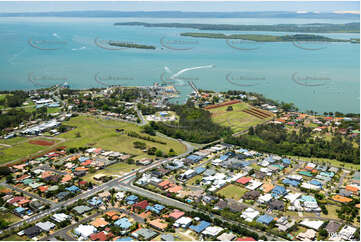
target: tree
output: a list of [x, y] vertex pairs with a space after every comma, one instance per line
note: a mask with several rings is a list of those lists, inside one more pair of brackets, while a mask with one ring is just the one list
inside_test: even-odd
[[250, 135], [254, 135], [254, 128], [251, 126], [249, 129], [248, 134]]
[[157, 150], [155, 153], [156, 156], [158, 157], [162, 157], [163, 156], [163, 152], [161, 150]]
[[1, 166], [0, 169], [0, 176], [6, 176], [12, 173], [11, 172], [11, 171], [9, 167], [5, 166]]

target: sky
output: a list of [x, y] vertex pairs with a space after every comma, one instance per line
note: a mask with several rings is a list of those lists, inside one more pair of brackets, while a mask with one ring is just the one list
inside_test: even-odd
[[161, 1], [156, 2], [144, 1], [137, 1], [131, 2], [127, 1], [98, 2], [94, 1], [68, 2], [70, 1], [63, 2], [59, 1], [55, 2], [47, 2], [43, 1], [37, 2], [27, 1], [23, 2], [15, 1], [9, 1], [5, 2], [0, 1], [0, 12], [36, 12], [59, 11], [101, 10], [124, 11], [182, 11], [205, 12], [207, 11], [220, 12], [264, 11], [317, 11], [322, 12], [345, 11], [359, 11], [360, 8], [359, 1], [327, 1], [317, 2], [313, 1], [304, 2], [300, 1], [264, 2], [222, 2], [218, 1], [208, 2], [182, 1], [177, 2], [173, 1]]

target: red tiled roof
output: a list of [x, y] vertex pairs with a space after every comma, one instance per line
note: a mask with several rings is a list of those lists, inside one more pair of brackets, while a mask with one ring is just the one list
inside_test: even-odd
[[107, 233], [103, 231], [98, 233], [95, 234], [95, 233], [91, 235], [90, 234], [90, 239], [94, 241], [96, 240], [101, 241], [105, 241], [114, 236], [112, 233]]
[[91, 164], [93, 162], [91, 160], [87, 160], [81, 163], [82, 166], [87, 166]]
[[246, 184], [252, 180], [252, 178], [248, 177], [243, 177], [241, 178], [240, 178], [235, 182], [239, 183], [244, 184], [242, 185]]
[[148, 201], [147, 200], [143, 200], [143, 201], [137, 203], [133, 205], [135, 208], [145, 209], [148, 205]]
[[242, 238], [237, 238], [236, 241], [256, 241], [254, 238], [250, 237], [246, 237]]
[[42, 192], [46, 192], [48, 190], [48, 186], [41, 186], [37, 188]]
[[161, 182], [158, 184], [158, 186], [163, 187], [165, 187], [169, 185], [171, 183], [167, 180], [165, 180]]
[[170, 212], [169, 217], [176, 219], [178, 219], [184, 215], [185, 213], [182, 211], [175, 209], [171, 214]]

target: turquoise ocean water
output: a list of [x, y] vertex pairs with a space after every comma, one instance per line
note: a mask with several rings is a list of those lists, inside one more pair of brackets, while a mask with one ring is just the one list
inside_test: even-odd
[[[0, 89], [31, 89], [53, 85], [68, 81], [72, 88], [101, 87], [108, 84], [133, 85], [147, 85], [164, 80], [172, 80], [181, 94], [181, 102], [193, 90], [185, 83], [191, 79], [197, 87], [204, 89], [224, 90], [235, 89], [258, 92], [270, 98], [295, 103], [301, 110], [355, 112], [360, 112], [360, 44], [341, 43], [259, 43], [180, 37], [181, 32], [198, 32], [194, 29], [162, 28], [146, 28], [139, 26], [113, 26], [114, 22], [140, 21], [145, 22], [182, 22], [244, 24], [273, 24], [282, 23], [282, 19], [228, 19], [224, 20], [206, 19], [85, 19], [0, 18]], [[156, 46], [157, 50], [131, 49], [110, 50], [98, 47], [95, 42], [102, 43], [108, 40], [143, 44]], [[323, 22], [338, 23], [351, 21], [287, 19], [287, 23], [308, 23]], [[359, 38], [359, 34], [322, 34], [325, 36], [342, 39]], [[282, 35], [286, 33], [248, 32], [250, 33]]]

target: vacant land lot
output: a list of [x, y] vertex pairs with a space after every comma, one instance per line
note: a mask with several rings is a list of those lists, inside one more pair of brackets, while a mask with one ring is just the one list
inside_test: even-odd
[[292, 159], [301, 160], [309, 162], [314, 162], [320, 164], [326, 164], [337, 167], [342, 168], [358, 170], [360, 170], [360, 164], [356, 164], [341, 162], [336, 160], [324, 158], [320, 158], [312, 157], [313, 158], [306, 157], [290, 156]]
[[[156, 136], [151, 137], [155, 139], [166, 143], [167, 144], [161, 144], [145, 140], [139, 138], [129, 137], [126, 133], [129, 131], [137, 132], [143, 136], [148, 136], [147, 134], [141, 133], [141, 128], [134, 124], [130, 123], [113, 120], [108, 120], [87, 116], [79, 116], [63, 123], [66, 125], [77, 127], [76, 128], [66, 133], [60, 135], [57, 137], [64, 138], [67, 140], [64, 144], [67, 148], [72, 147], [86, 147], [84, 146], [98, 147], [109, 150], [127, 153], [142, 157], [155, 157], [146, 155], [142, 150], [134, 148], [133, 142], [137, 141], [145, 143], [147, 147], [155, 147], [168, 154], [169, 149], [173, 148], [178, 155], [185, 152], [186, 148], [182, 143], [162, 137]], [[119, 133], [114, 129], [124, 129], [125, 133]]]
[[1, 164], [15, 160], [20, 158], [24, 158], [30, 155], [45, 149], [46, 147], [40, 145], [32, 144], [31, 144], [27, 142], [21, 142], [10, 147], [0, 146], [0, 164]]
[[26, 158], [32, 155], [34, 155], [38, 152], [42, 151], [46, 151], [50, 146], [44, 146], [44, 143], [49, 143], [56, 144], [56, 140], [51, 140], [44, 138], [34, 138], [20, 137], [16, 137], [6, 140], [0, 140], [0, 164], [2, 164], [19, 159]]
[[120, 162], [109, 166], [104, 169], [98, 171], [94, 173], [89, 173], [85, 176], [83, 178], [84, 180], [95, 183], [102, 183], [101, 181], [97, 181], [93, 179], [94, 176], [100, 174], [98, 175], [102, 174], [108, 176], [120, 176], [131, 171], [142, 167], [143, 166], [138, 166], [135, 164], [129, 164], [125, 162]]
[[239, 200], [244, 194], [244, 193], [248, 191], [248, 190], [237, 185], [235, 185], [231, 184], [223, 188], [217, 192], [217, 195], [222, 195], [226, 197], [227, 198], [236, 199], [234, 200]]
[[251, 126], [252, 126], [256, 125], [265, 121], [247, 113], [241, 111], [251, 107], [248, 104], [244, 103], [239, 103], [231, 105], [233, 109], [232, 111], [227, 111], [228, 106], [220, 107], [208, 110], [212, 113], [212, 120], [217, 123], [222, 125], [225, 126], [231, 127], [232, 131], [234, 132], [238, 132], [243, 131], [247, 129]]

